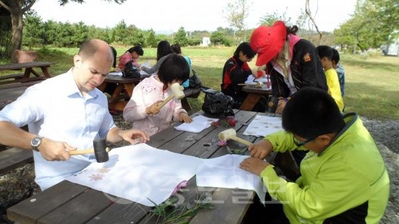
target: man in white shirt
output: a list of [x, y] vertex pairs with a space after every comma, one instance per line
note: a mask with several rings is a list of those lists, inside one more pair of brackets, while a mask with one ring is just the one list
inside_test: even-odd
[[[69, 176], [81, 170], [96, 160], [93, 154], [87, 155], [71, 156], [67, 151], [92, 148], [94, 138], [104, 138], [108, 141], [114, 143], [124, 140], [133, 144], [138, 137], [143, 143], [149, 140], [148, 135], [142, 131], [133, 129], [127, 130], [122, 130], [115, 126], [112, 116], [109, 114], [107, 98], [97, 87], [102, 84], [110, 70], [113, 60], [111, 48], [105, 41], [93, 39], [83, 43], [77, 55], [73, 58], [74, 66], [67, 72], [42, 82], [27, 89], [23, 95], [0, 111], [0, 143], [14, 147], [34, 150], [35, 180], [42, 190], [46, 189], [60, 182]], [[29, 133], [18, 127], [29, 126]]]

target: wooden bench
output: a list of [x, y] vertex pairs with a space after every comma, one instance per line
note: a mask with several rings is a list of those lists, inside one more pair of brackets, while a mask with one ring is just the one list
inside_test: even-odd
[[0, 152], [0, 162], [1, 160], [0, 167], [0, 175], [2, 175], [18, 167], [30, 162], [33, 162], [33, 154], [32, 150], [29, 150], [17, 148], [8, 148], [1, 151]]

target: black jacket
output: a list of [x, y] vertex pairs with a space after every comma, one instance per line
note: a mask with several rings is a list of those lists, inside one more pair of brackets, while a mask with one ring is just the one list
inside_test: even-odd
[[[310, 86], [316, 87], [327, 91], [328, 89], [326, 78], [321, 62], [318, 55], [317, 50], [313, 44], [305, 39], [300, 39], [294, 46], [293, 53], [293, 57], [290, 66], [291, 72], [293, 79], [295, 87], [298, 90], [303, 87]], [[271, 62], [268, 62], [266, 71], [270, 76], [272, 87], [273, 95], [279, 97], [286, 97], [290, 96], [290, 91], [283, 78], [281, 74], [273, 68]]]

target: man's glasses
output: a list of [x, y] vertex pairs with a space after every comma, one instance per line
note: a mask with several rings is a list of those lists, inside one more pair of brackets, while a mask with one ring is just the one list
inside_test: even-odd
[[303, 141], [300, 141], [294, 137], [294, 136], [293, 134], [293, 139], [294, 143], [298, 148], [302, 146], [315, 139], [316, 138], [318, 137], [314, 137]]

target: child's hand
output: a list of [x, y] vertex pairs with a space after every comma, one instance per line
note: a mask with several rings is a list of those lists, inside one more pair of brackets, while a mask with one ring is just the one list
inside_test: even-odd
[[157, 101], [150, 106], [146, 108], [146, 113], [149, 115], [155, 115], [159, 113], [160, 111], [159, 107], [158, 106], [159, 103], [164, 102], [161, 100], [159, 100]]
[[179, 120], [186, 123], [190, 123], [192, 122], [192, 118], [190, 116], [189, 117], [187, 113], [182, 112], [180, 113], [179, 114]]
[[251, 157], [262, 159], [266, 158], [271, 152], [272, 152], [273, 148], [272, 144], [267, 140], [262, 140], [253, 145], [252, 143], [252, 145], [248, 147], [248, 149], [250, 152]]
[[268, 166], [270, 165], [269, 163], [257, 158], [250, 157], [248, 158], [247, 158], [240, 163], [240, 168], [249, 172], [253, 173], [257, 175], [260, 175], [263, 170]]

